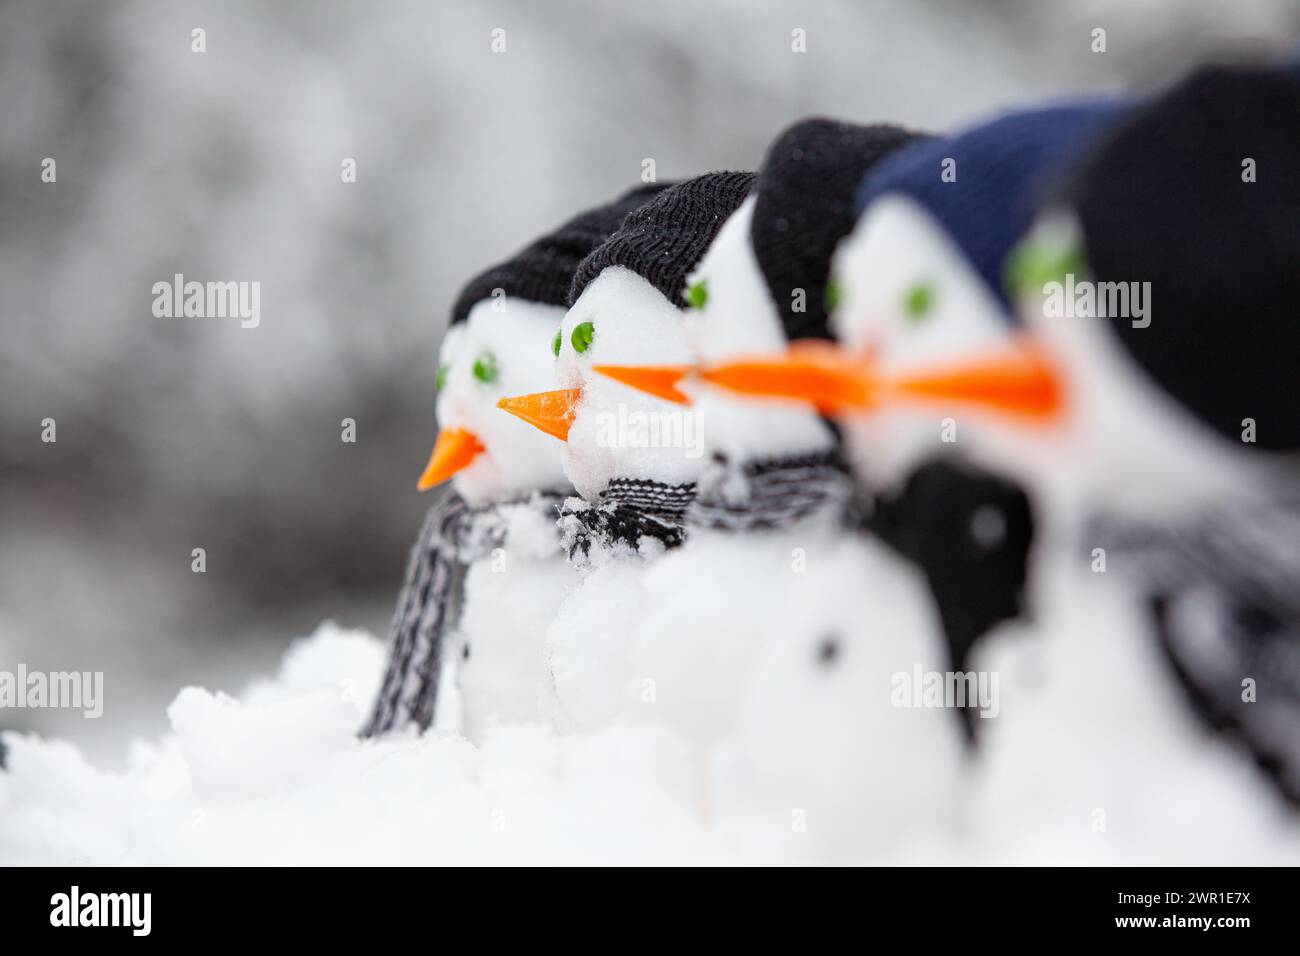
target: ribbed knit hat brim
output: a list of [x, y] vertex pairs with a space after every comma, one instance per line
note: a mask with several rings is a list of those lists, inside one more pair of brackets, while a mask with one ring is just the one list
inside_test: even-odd
[[666, 182], [642, 185], [625, 193], [613, 202], [587, 210], [564, 223], [557, 229], [537, 239], [506, 260], [490, 267], [470, 280], [463, 288], [452, 307], [451, 323], [463, 321], [476, 303], [491, 297], [498, 288], [507, 296], [548, 305], [566, 306], [573, 277], [581, 261], [611, 235], [628, 214], [671, 185]]
[[744, 201], [755, 181], [755, 174], [747, 172], [716, 172], [683, 181], [664, 190], [643, 205], [628, 214], [619, 228], [583, 260], [575, 273], [567, 301], [571, 305], [597, 276], [607, 268], [621, 266], [641, 276], [680, 309], [687, 307], [684, 295], [687, 277], [712, 242], [726, 220]]
[[750, 236], [754, 254], [789, 338], [829, 338], [825, 300], [831, 257], [840, 240], [851, 231], [856, 220], [854, 197], [864, 175], [881, 159], [924, 136], [892, 125], [859, 126], [824, 118], [811, 118], [788, 127], [770, 146], [759, 174]]
[[[1118, 100], [1090, 100], [1005, 115], [960, 134], [914, 144], [881, 161], [864, 179], [854, 204], [861, 214], [875, 199], [889, 193], [900, 193], [918, 202], [945, 228], [993, 294], [1011, 311], [1003, 284], [1003, 267], [1008, 253], [1030, 225], [1039, 201], [1068, 163], [1118, 117], [1127, 104]], [[956, 179], [944, 178], [945, 167], [952, 170]]]

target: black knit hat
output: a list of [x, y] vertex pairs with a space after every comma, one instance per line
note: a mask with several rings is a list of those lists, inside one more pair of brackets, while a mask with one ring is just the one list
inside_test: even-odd
[[461, 292], [452, 308], [451, 323], [463, 321], [476, 303], [491, 297], [495, 289], [502, 289], [507, 296], [549, 305], [566, 306], [570, 285], [579, 263], [616, 230], [626, 215], [672, 184], [667, 182], [648, 184], [632, 189], [612, 202], [586, 211], [571, 219], [554, 231], [539, 238], [508, 259], [487, 269], [469, 281]]
[[568, 299], [570, 306], [605, 268], [622, 266], [643, 277], [679, 309], [687, 306], [683, 295], [687, 276], [707, 249], [727, 218], [741, 205], [754, 183], [756, 175], [746, 172], [718, 172], [703, 175], [678, 183], [627, 215], [619, 229], [582, 261], [574, 276]]
[[[865, 174], [878, 160], [925, 135], [890, 125], [861, 126], [813, 117], [790, 126], [771, 144], [758, 177], [751, 236], [755, 256], [790, 339], [809, 337], [829, 338], [825, 298], [831, 257], [839, 241], [850, 232], [855, 223], [854, 196]], [[803, 311], [795, 311], [795, 289], [801, 289]]]
[[[1272, 450], [1300, 450], [1300, 403], [1294, 394], [1300, 378], [1300, 112], [1300, 79], [1293, 73], [1215, 67], [1201, 70], [1127, 119], [1082, 165], [1063, 198], [1081, 218], [1089, 270], [1097, 282], [1150, 282], [1149, 327], [1136, 329], [1131, 318], [1112, 317], [1110, 324], [1126, 351], [1156, 383], [1212, 429], [1240, 443], [1244, 418], [1256, 421], [1256, 446]], [[1243, 181], [1244, 160], [1254, 159], [1257, 182]]]

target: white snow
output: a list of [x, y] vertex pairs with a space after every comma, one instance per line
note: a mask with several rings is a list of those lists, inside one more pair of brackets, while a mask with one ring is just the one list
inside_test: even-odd
[[[1151, 644], [1140, 642], [1124, 596], [1108, 581], [1047, 580], [1037, 589], [1039, 630], [1007, 629], [977, 663], [1001, 674], [999, 714], [981, 722], [983, 745], [976, 759], [962, 749], [951, 711], [891, 705], [892, 673], [944, 666], [932, 619], [913, 574], [875, 546], [811, 528], [771, 535], [705, 536], [652, 562], [614, 558], [587, 573], [581, 621], [558, 617], [548, 636], [562, 715], [484, 725], [475, 743], [449, 732], [362, 742], [354, 736], [378, 682], [385, 649], [371, 636], [326, 625], [291, 648], [277, 673], [234, 696], [190, 686], [167, 710], [172, 730], [156, 741], [132, 743], [125, 771], [99, 770], [69, 743], [9, 733], [8, 771], [0, 774], [0, 863], [667, 863], [671, 862], [1252, 863], [1300, 861], [1300, 831], [1257, 772], [1234, 750], [1205, 736], [1190, 719]], [[563, 644], [581, 639], [585, 647], [564, 661]]]

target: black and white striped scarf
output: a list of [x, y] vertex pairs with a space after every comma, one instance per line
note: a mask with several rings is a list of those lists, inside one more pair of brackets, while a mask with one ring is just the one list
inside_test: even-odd
[[432, 724], [450, 636], [459, 618], [467, 565], [486, 556], [505, 543], [509, 509], [524, 506], [554, 515], [564, 496], [553, 492], [536, 492], [526, 499], [473, 508], [452, 491], [431, 507], [410, 556], [389, 633], [390, 650], [381, 689], [361, 736], [372, 737], [413, 724], [423, 731]]
[[695, 493], [695, 483], [672, 484], [646, 479], [614, 478], [594, 502], [571, 497], [562, 505], [559, 523], [562, 545], [572, 562], [582, 568], [591, 562], [593, 548], [600, 547], [614, 552], [641, 553], [647, 545], [667, 549], [679, 546], [685, 539], [684, 514]]
[[1107, 572], [1135, 576], [1151, 599], [1159, 641], [1199, 715], [1211, 726], [1238, 736], [1289, 799], [1300, 804], [1300, 500], [1262, 504], [1225, 504], [1215, 513], [1188, 524], [1164, 525], [1100, 518], [1089, 524], [1088, 545], [1106, 548]]
[[829, 450], [801, 455], [735, 463], [724, 457], [717, 458], [699, 482], [698, 491], [685, 516], [686, 526], [740, 532], [786, 528], [816, 513], [833, 510], [841, 513], [853, 496], [854, 484], [838, 450]]
[[717, 456], [699, 483], [670, 484], [648, 479], [614, 478], [594, 503], [571, 498], [561, 511], [561, 528], [565, 548], [574, 562], [585, 565], [595, 544], [636, 554], [648, 543], [668, 549], [682, 544], [691, 530], [704, 528], [740, 532], [785, 528], [823, 509], [843, 509], [852, 494], [852, 479], [836, 450], [812, 454], [735, 463], [725, 457]]

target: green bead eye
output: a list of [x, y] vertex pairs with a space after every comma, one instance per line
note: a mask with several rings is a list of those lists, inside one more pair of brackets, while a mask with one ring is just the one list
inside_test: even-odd
[[697, 310], [703, 309], [706, 305], [708, 300], [708, 293], [707, 280], [701, 280], [689, 286], [687, 297], [690, 307]]
[[842, 292], [841, 287], [837, 279], [831, 278], [827, 283], [825, 290], [824, 301], [825, 307], [827, 312], [833, 312], [838, 309], [842, 301]]
[[1077, 243], [1071, 239], [1049, 234], [1031, 237], [1021, 242], [1009, 255], [1004, 270], [1004, 287], [1013, 299], [1020, 299], [1032, 294], [1043, 293], [1047, 284], [1053, 282], [1063, 282], [1067, 275], [1081, 276], [1087, 273], [1087, 263], [1083, 252]]
[[562, 331], [557, 330], [551, 345], [554, 356], [558, 357], [560, 353], [562, 345]]
[[445, 388], [447, 376], [449, 370], [449, 366], [444, 364], [438, 368], [436, 379], [436, 390], [441, 391]]
[[904, 310], [907, 317], [914, 321], [922, 319], [932, 310], [934, 295], [933, 288], [928, 282], [919, 282], [910, 287], [904, 298]]
[[594, 338], [594, 324], [589, 321], [578, 324], [574, 328], [571, 335], [571, 341], [576, 351], [583, 354], [590, 346]]
[[473, 366], [473, 373], [476, 379], [485, 383], [490, 383], [497, 378], [498, 371], [496, 357], [490, 352], [483, 352], [476, 360]]

